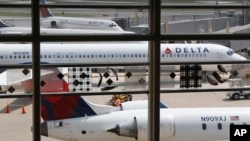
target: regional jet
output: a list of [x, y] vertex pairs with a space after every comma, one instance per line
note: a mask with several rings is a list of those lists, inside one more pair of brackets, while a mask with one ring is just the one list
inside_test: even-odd
[[[117, 43], [78, 43], [72, 44], [68, 43], [62, 44], [54, 44], [56, 43], [49, 44], [45, 43], [41, 45], [41, 62], [49, 64], [93, 64], [97, 63], [98, 64], [103, 63], [107, 64], [118, 63], [122, 64], [131, 63], [137, 64], [138, 63], [147, 63], [149, 58], [148, 49], [148, 43], [128, 43], [128, 44], [116, 42]], [[233, 51], [232, 49], [221, 45], [215, 44], [161, 44], [161, 48], [160, 57], [162, 63], [173, 62], [198, 62], [219, 62], [221, 63], [231, 61], [245, 61], [246, 59]], [[32, 54], [31, 49], [31, 44], [0, 44], [0, 65], [13, 65], [20, 64], [31, 63]]]
[[224, 5], [231, 4], [232, 5], [233, 4], [237, 4], [237, 2], [235, 1], [227, 1], [213, 0], [199, 0], [194, 2], [200, 3], [211, 4], [215, 4], [216, 6], [220, 5]]
[[[102, 30], [108, 30], [123, 31], [123, 30], [118, 24], [111, 20], [90, 19], [86, 18], [82, 18], [66, 17], [53, 16], [53, 15], [49, 9], [45, 7], [43, 7], [40, 9], [43, 20], [42, 18], [41, 23], [41, 25], [45, 27], [56, 28], [68, 28], [83, 29]], [[45, 5], [45, 0], [40, 0], [41, 5]]]
[[[119, 35], [126, 34], [134, 34], [134, 32], [125, 31], [111, 30], [105, 30], [99, 29], [101, 30], [83, 29], [63, 29], [45, 28], [40, 28], [40, 34], [43, 35], [80, 35], [89, 34], [87, 35], [93, 34], [97, 35], [104, 34], [121, 34]], [[0, 20], [0, 34], [20, 34], [22, 35], [31, 34], [31, 28], [29, 27], [12, 27], [7, 25], [7, 24]]]
[[[138, 140], [143, 141], [147, 141], [148, 129], [148, 109], [140, 109], [120, 111], [113, 111], [99, 114], [94, 111], [96, 110], [83, 100], [79, 104], [79, 99], [75, 100], [72, 97], [72, 102], [66, 104], [61, 102], [55, 102], [49, 99], [43, 98], [42, 103], [42, 116], [44, 121], [41, 125], [41, 135], [53, 138], [67, 141], [78, 140], [86, 140], [97, 141], [101, 140], [118, 141], [134, 141]], [[221, 107], [219, 108], [160, 108], [160, 129], [159, 135], [160, 141], [228, 141], [230, 136], [230, 125], [248, 125], [250, 122], [249, 115], [250, 117], [250, 107]], [[59, 117], [65, 114], [63, 118], [58, 118], [58, 111], [63, 110], [66, 105], [67, 110], [71, 109], [71, 113], [60, 112]], [[75, 111], [79, 110], [76, 105], [82, 105], [81, 116], [75, 116]], [[53, 110], [52, 107], [56, 107]]]
[[[91, 64], [125, 64], [129, 63], [136, 64], [148, 63], [149, 56], [148, 51], [148, 43], [127, 43], [129, 44], [115, 42], [117, 43], [72, 43], [74, 44], [65, 43], [57, 44], [59, 43], [46, 44], [48, 43], [41, 44], [41, 50], [40, 59], [41, 63], [46, 64], [68, 65], [73, 64], [82, 64], [86, 65]], [[173, 62], [184, 62], [182, 61], [193, 63], [191, 62], [197, 63], [197, 60], [202, 64], [202, 62], [219, 62], [219, 64], [223, 64], [223, 62], [234, 61], [246, 61], [246, 59], [238, 54], [237, 54], [230, 48], [221, 45], [213, 44], [161, 44], [161, 51], [159, 55], [162, 63]], [[32, 57], [31, 44], [0, 44], [0, 65], [9, 65], [28, 64], [32, 63]], [[31, 84], [30, 80], [32, 79], [32, 76], [29, 77], [16, 79], [17, 77], [10, 79], [6, 76], [11, 72], [8, 72], [3, 69], [0, 75], [0, 86], [9, 86], [16, 83], [27, 81]], [[49, 71], [41, 72], [41, 75], [45, 77], [46, 79], [51, 80], [52, 75], [56, 75], [62, 71], [56, 70]], [[62, 87], [53, 87], [51, 91], [51, 87], [43, 87], [49, 92], [54, 91], [52, 92], [68, 91]], [[202, 65], [203, 70], [218, 70], [217, 65]], [[212, 76], [206, 76], [211, 85], [216, 85], [216, 82], [210, 78]], [[222, 82], [223, 84], [224, 80], [220, 80], [218, 74], [213, 73], [217, 80]], [[30, 92], [32, 88], [31, 85], [24, 85], [28, 87]], [[117, 77], [117, 73], [114, 69], [114, 73]], [[221, 71], [223, 67], [219, 65]], [[27, 70], [23, 71], [27, 73]]]

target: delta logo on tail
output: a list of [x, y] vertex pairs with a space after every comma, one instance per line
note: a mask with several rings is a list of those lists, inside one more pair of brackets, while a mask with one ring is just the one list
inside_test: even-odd
[[49, 9], [43, 8], [41, 8], [41, 13], [43, 18], [51, 17], [52, 16], [48, 10]]
[[[45, 7], [41, 7], [41, 10], [40, 10], [43, 18], [45, 18], [53, 16], [49, 9]], [[43, 5], [45, 5], [45, 0], [40, 0], [40, 4]]]
[[89, 115], [87, 116], [96, 115], [95, 111], [87, 104], [81, 96], [43, 96], [41, 100], [42, 105], [41, 108], [41, 115], [43, 119], [43, 120], [47, 121], [48, 120], [55, 120], [71, 118], [84, 117], [87, 115]]

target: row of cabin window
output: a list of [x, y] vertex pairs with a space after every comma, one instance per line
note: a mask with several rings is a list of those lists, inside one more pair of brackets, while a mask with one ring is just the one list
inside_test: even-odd
[[[122, 57], [124, 58], [129, 57], [134, 58], [132, 57], [139, 58], [143, 58], [148, 57], [148, 54], [126, 54], [128, 55], [124, 54], [117, 54], [113, 55], [115, 54], [108, 55], [110, 54], [106, 55], [101, 54], [97, 55], [41, 55], [40, 58], [111, 58], [109, 57], [114, 58], [116, 57], [117, 59], [118, 57], [122, 58]], [[13, 59], [20, 58], [18, 59], [23, 58], [31, 58], [30, 55], [11, 55], [7, 56], [8, 55], [4, 56], [0, 56], [0, 59], [6, 58], [4, 59], [11, 58], [9, 59], [15, 58]]]
[[162, 54], [163, 59], [165, 57], [172, 57], [176, 58], [177, 56], [177, 58], [184, 57], [194, 57], [192, 58], [197, 57], [206, 57], [206, 54]]
[[148, 55], [144, 54], [119, 54], [113, 55], [115, 54], [108, 55], [110, 54], [106, 55], [101, 54], [97, 55], [93, 55], [94, 54], [90, 55], [43, 55], [39, 58], [118, 58], [118, 57], [122, 58], [122, 57], [124, 58], [129, 57], [134, 58], [132, 57], [139, 58], [143, 58], [141, 57], [145, 58], [147, 56], [148, 58]]
[[[207, 127], [206, 123], [202, 123], [202, 130], [206, 130], [207, 128]], [[218, 123], [217, 126], [218, 130], [222, 130], [222, 123]], [[230, 125], [234, 125], [234, 123], [230, 123]], [[247, 125], [247, 123], [243, 123], [243, 125]]]
[[15, 58], [13, 59], [19, 58], [17, 59], [26, 58], [32, 58], [28, 55], [8, 55], [10, 56], [4, 55], [6, 56], [0, 56], [0, 59], [6, 58], [4, 59], [11, 58], [9, 59]]
[[[124, 58], [130, 57], [133, 58], [143, 58], [148, 57], [148, 54], [114, 54], [110, 54], [106, 55], [100, 54], [98, 55], [41, 55], [40, 58], [73, 58], [75, 56], [75, 58], [111, 58], [119, 58], [117, 57]], [[206, 54], [162, 54], [162, 57], [206, 57]], [[6, 58], [11, 58], [9, 59], [15, 58], [13, 59], [20, 58], [31, 58], [30, 55], [11, 55], [7, 56], [7, 55], [5, 56], [0, 56], [1, 59]]]

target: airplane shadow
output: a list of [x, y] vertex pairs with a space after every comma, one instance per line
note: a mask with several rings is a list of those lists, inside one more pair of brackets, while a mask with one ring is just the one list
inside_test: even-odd
[[222, 101], [227, 102], [236, 102], [240, 100], [250, 100], [250, 99], [242, 98], [238, 100], [234, 100], [230, 98], [226, 98], [222, 99]]
[[[29, 98], [18, 98], [13, 101], [14, 102], [9, 103], [9, 104], [11, 111], [12, 111], [16, 110], [21, 109], [23, 103], [24, 106], [30, 105], [28, 104], [31, 104], [31, 99]], [[6, 107], [7, 105], [1, 109], [0, 112], [1, 113], [5, 113], [6, 109]]]

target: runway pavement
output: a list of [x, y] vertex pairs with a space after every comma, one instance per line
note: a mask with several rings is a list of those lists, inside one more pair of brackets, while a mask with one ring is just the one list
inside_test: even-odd
[[[28, 98], [23, 98], [21, 99], [0, 99], [0, 141], [31, 141], [32, 139], [31, 124], [32, 126], [32, 106]], [[235, 107], [250, 106], [250, 100], [242, 99], [243, 100], [233, 101], [226, 97], [226, 92], [208, 92], [204, 93], [181, 93], [161, 94], [161, 101], [167, 104], [170, 108], [181, 107]], [[100, 104], [105, 104], [112, 96], [86, 96], [86, 98], [92, 102]], [[141, 95], [133, 95], [133, 100], [147, 99], [146, 93]], [[59, 141], [51, 138], [43, 137], [40, 139], [43, 141]], [[10, 113], [5, 113], [7, 103], [10, 104]], [[22, 110], [21, 106], [23, 103], [26, 114], [22, 114]]]

